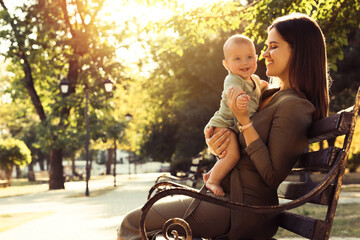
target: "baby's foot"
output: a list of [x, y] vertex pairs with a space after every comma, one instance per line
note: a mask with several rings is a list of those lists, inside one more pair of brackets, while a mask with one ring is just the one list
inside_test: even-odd
[[217, 196], [225, 196], [225, 194], [221, 186], [217, 184], [211, 183], [208, 181], [206, 183], [206, 188], [210, 190]]
[[204, 182], [207, 182], [210, 176], [210, 172], [208, 172], [204, 174], [203, 177]]

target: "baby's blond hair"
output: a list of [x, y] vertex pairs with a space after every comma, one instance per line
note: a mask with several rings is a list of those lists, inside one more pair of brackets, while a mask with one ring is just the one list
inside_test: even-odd
[[240, 34], [237, 34], [233, 35], [229, 38], [227, 40], [224, 44], [223, 47], [224, 58], [226, 59], [227, 52], [231, 45], [234, 44], [251, 44], [254, 48], [255, 50], [255, 46], [252, 40], [246, 36]]

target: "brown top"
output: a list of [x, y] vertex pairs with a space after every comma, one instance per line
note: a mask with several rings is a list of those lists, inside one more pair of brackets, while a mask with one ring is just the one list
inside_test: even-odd
[[[241, 132], [239, 136], [241, 155], [239, 162], [229, 175], [221, 182], [225, 192], [230, 192], [230, 201], [242, 203], [250, 205], [278, 205], [277, 190], [278, 185], [287, 177], [295, 163], [299, 155], [304, 152], [307, 145], [307, 130], [312, 121], [312, 116], [315, 110], [314, 106], [306, 99], [302, 97], [292, 89], [279, 91], [272, 89], [264, 92], [263, 97], [268, 96], [275, 92], [272, 98], [262, 111], [255, 114], [252, 118], [253, 124], [260, 137], [245, 148], [245, 141]], [[258, 214], [245, 211], [241, 211], [231, 210], [231, 224], [227, 239], [236, 240], [240, 238], [266, 238], [275, 235], [277, 228], [276, 215], [272, 215]], [[192, 207], [196, 207], [195, 203]]]

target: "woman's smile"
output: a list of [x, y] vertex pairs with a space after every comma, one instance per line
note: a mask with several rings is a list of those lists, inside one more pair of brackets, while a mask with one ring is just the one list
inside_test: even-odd
[[[272, 76], [279, 77], [283, 82], [287, 82], [289, 78], [289, 68], [291, 57], [291, 49], [290, 45], [286, 42], [275, 28], [274, 28], [269, 31], [268, 38], [268, 46], [267, 50], [263, 54], [264, 59], [265, 57], [267, 70], [266, 72], [267, 76]], [[276, 60], [276, 64], [274, 64], [275, 62]]]

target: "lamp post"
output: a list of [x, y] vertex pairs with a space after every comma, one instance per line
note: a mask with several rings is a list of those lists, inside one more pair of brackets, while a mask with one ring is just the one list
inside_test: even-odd
[[[133, 116], [129, 113], [128, 112], [125, 116], [126, 121], [129, 122], [132, 120]], [[131, 174], [130, 161], [130, 151], [129, 149], [128, 159], [129, 173], [129, 179]]]
[[116, 187], [116, 159], [117, 155], [116, 153], [117, 149], [116, 142], [116, 138], [114, 138], [114, 166], [113, 171], [114, 183], [114, 187]]
[[[116, 166], [117, 152], [116, 154], [117, 149], [116, 140], [116, 136], [114, 139], [114, 156], [113, 165], [114, 163], [113, 171], [114, 183], [114, 187], [116, 187]], [[131, 121], [132, 117], [132, 115], [128, 113], [125, 116], [126, 121]]]
[[[89, 89], [87, 81], [84, 85], [85, 89], [85, 98], [86, 96], [85, 103], [85, 121], [86, 127], [85, 125], [86, 133], [85, 149], [86, 153], [86, 186], [85, 195], [89, 197], [89, 181], [90, 175], [89, 154], [89, 118], [88, 109], [89, 93]], [[65, 78], [64, 77], [60, 83], [60, 89], [62, 93], [62, 94], [66, 95], [68, 92], [70, 86], [70, 82]], [[106, 92], [109, 93], [111, 92], [113, 87], [113, 83], [111, 80], [107, 79], [104, 82], [104, 87]]]

